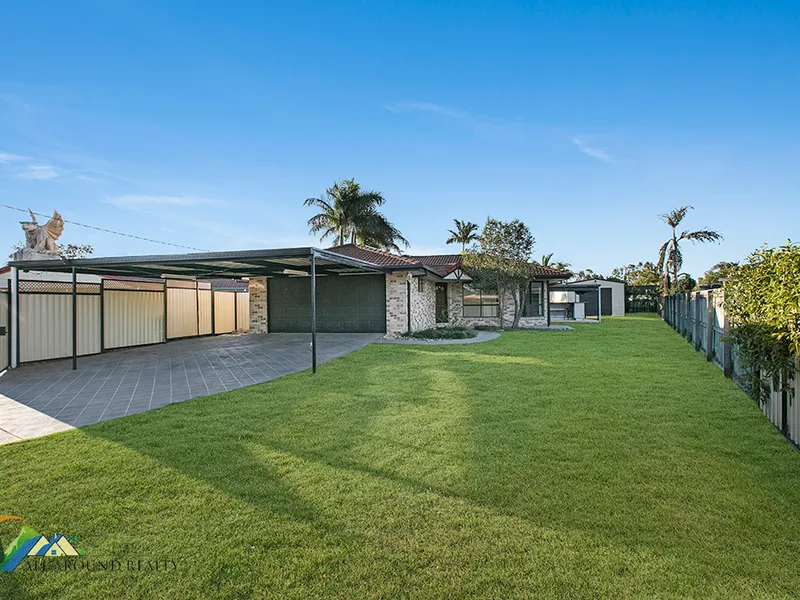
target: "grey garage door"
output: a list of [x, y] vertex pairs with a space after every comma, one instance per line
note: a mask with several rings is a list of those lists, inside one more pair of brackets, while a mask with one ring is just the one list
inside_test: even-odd
[[613, 314], [612, 303], [612, 288], [601, 288], [601, 316], [610, 316]]
[[[317, 331], [326, 333], [367, 332], [383, 333], [386, 329], [385, 294], [385, 277], [381, 275], [364, 275], [342, 276], [330, 275], [317, 278]], [[298, 278], [270, 279], [268, 285], [268, 310], [269, 332], [310, 332], [311, 315], [310, 298], [310, 279], [305, 277]]]

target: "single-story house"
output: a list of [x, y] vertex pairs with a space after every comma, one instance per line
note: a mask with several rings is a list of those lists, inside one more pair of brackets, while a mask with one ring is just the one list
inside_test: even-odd
[[566, 316], [562, 318], [578, 318], [578, 316], [597, 317], [599, 304], [599, 315], [604, 316], [625, 316], [625, 284], [621, 282], [601, 279], [588, 279], [569, 282], [560, 285], [554, 290], [550, 292], [550, 301], [553, 306], [554, 314], [558, 314], [560, 319], [563, 312]]

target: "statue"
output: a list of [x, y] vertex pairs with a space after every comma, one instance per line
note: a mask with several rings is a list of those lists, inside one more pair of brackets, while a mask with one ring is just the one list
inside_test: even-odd
[[21, 223], [25, 236], [25, 247], [14, 255], [14, 260], [30, 260], [53, 259], [59, 258], [58, 248], [56, 242], [63, 232], [65, 222], [56, 209], [52, 218], [43, 226], [39, 225], [34, 213], [29, 209], [33, 221], [25, 221]]

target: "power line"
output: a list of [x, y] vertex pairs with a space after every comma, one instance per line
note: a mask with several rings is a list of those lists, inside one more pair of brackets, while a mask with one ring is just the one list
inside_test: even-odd
[[[209, 251], [206, 249], [194, 247], [168, 242], [153, 239], [99, 227], [71, 221], [64, 219], [64, 222], [74, 225], [102, 232], [109, 233], [142, 241], [154, 243], [181, 248], [200, 251]], [[29, 213], [29, 210], [5, 204], [0, 204], [0, 206], [13, 210], [25, 213]], [[51, 215], [30, 211], [35, 215], [51, 219]]]

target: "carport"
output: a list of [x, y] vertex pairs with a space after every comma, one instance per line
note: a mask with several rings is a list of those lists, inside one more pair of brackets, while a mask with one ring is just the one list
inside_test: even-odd
[[[371, 263], [317, 248], [298, 248], [97, 258], [18, 261], [10, 262], [12, 286], [19, 286], [18, 270], [72, 273], [72, 368], [77, 369], [78, 352], [77, 347], [77, 274], [183, 279], [210, 278], [263, 278], [275, 292], [275, 319], [270, 318], [278, 332], [310, 332], [312, 373], [317, 371], [318, 300], [322, 301], [322, 325], [325, 332], [381, 332], [385, 324], [385, 291], [382, 287], [386, 270]], [[18, 364], [19, 324], [11, 323], [11, 365]], [[16, 294], [12, 294], [12, 314], [19, 314], [15, 302]]]

